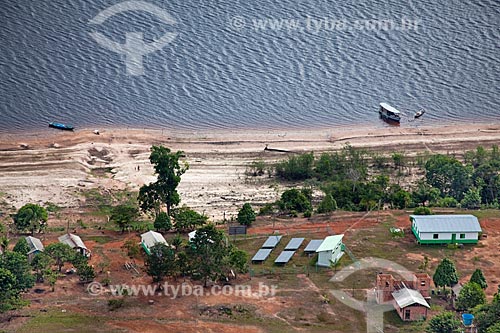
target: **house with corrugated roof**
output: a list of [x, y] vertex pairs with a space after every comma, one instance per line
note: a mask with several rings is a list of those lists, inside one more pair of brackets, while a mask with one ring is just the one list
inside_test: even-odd
[[83, 242], [79, 236], [69, 233], [66, 234], [59, 237], [58, 238], [59, 242], [67, 245], [74, 249], [79, 253], [85, 256], [90, 257], [91, 253], [90, 249], [88, 249], [84, 242]]
[[398, 314], [403, 321], [409, 321], [425, 319], [430, 307], [427, 301], [430, 299], [430, 289], [431, 279], [429, 275], [425, 273], [421, 273], [415, 274], [411, 280], [398, 280], [391, 274], [385, 274], [381, 273], [377, 275], [376, 288], [376, 293], [377, 303], [384, 304], [391, 303]]
[[141, 234], [141, 245], [147, 254], [150, 255], [151, 253], [150, 248], [159, 243], [164, 244], [168, 247], [168, 244], [163, 235], [157, 232], [153, 231], [148, 231], [148, 232]]
[[419, 244], [437, 244], [458, 243], [465, 244], [469, 243], [474, 244], [478, 243], [479, 235], [482, 231], [477, 217], [470, 215], [410, 215], [411, 228]]
[[336, 263], [342, 256], [344, 252], [344, 247], [342, 241], [344, 235], [343, 234], [339, 235], [335, 235], [326, 237], [318, 248], [317, 247], [316, 253], [318, 253], [318, 258], [317, 265], [324, 267], [330, 267], [332, 263]]
[[28, 260], [31, 261], [32, 259], [36, 254], [44, 251], [44, 247], [40, 239], [30, 236], [28, 236], [25, 238], [30, 249], [31, 250], [27, 253], [28, 257]]
[[394, 307], [396, 311], [400, 317], [403, 321], [412, 321], [426, 319], [428, 310], [430, 307], [419, 291], [405, 287], [400, 289], [393, 292], [392, 291], [392, 295], [394, 300]]

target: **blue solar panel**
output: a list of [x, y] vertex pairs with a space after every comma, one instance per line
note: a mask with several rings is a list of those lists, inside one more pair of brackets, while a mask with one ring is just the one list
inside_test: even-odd
[[262, 248], [272, 248], [276, 247], [276, 246], [280, 241], [282, 237], [283, 236], [270, 236], [265, 242], [262, 246]]
[[285, 264], [291, 259], [295, 252], [296, 251], [283, 251], [278, 257], [275, 261], [276, 264]]
[[297, 250], [301, 245], [304, 240], [304, 238], [292, 238], [286, 246], [284, 250]]
[[311, 240], [304, 250], [304, 252], [316, 252], [316, 251], [319, 247], [322, 244], [323, 240]]
[[254, 256], [252, 259], [252, 261], [265, 261], [271, 253], [272, 249], [259, 249], [259, 250]]

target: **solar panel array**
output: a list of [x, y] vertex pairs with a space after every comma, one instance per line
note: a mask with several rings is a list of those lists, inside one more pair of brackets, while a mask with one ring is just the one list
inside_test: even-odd
[[257, 261], [265, 261], [271, 253], [272, 249], [259, 249], [259, 250], [254, 256], [252, 259], [252, 262]]
[[296, 250], [300, 247], [304, 240], [304, 238], [292, 238], [286, 246], [284, 250], [286, 251], [291, 250]]
[[323, 241], [324, 240], [311, 240], [304, 250], [304, 252], [316, 252], [316, 251], [319, 247]]
[[278, 264], [286, 264], [293, 256], [295, 252], [294, 250], [290, 251], [285, 251], [282, 251], [280, 255], [276, 258], [275, 263]]
[[262, 246], [262, 248], [275, 248], [280, 241], [282, 237], [283, 236], [269, 236], [269, 237]]

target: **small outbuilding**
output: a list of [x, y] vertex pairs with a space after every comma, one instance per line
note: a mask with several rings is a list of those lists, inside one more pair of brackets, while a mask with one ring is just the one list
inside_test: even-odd
[[25, 238], [30, 249], [31, 250], [27, 253], [29, 261], [33, 260], [32, 259], [36, 254], [44, 251], [44, 247], [40, 239], [30, 236], [28, 236]]
[[427, 313], [430, 306], [424, 298], [419, 291], [404, 287], [392, 293], [394, 301], [394, 306], [398, 314], [403, 321], [412, 321], [425, 319], [427, 317]]
[[410, 215], [411, 227], [414, 234], [419, 244], [435, 244], [460, 243], [465, 244], [469, 243], [473, 244], [477, 244], [479, 237], [479, 233], [482, 232], [478, 219], [472, 215]]
[[342, 256], [344, 252], [344, 246], [342, 241], [344, 234], [334, 235], [326, 237], [318, 248], [317, 247], [316, 253], [318, 253], [318, 258], [317, 265], [324, 267], [330, 267], [332, 263], [336, 263]]
[[87, 257], [90, 257], [91, 253], [91, 252], [86, 246], [79, 236], [69, 233], [58, 237], [59, 242], [65, 244], [69, 245], [72, 249], [74, 249], [79, 253]]
[[142, 234], [141, 237], [141, 245], [147, 254], [151, 255], [150, 248], [159, 243], [164, 244], [168, 247], [168, 244], [164, 237], [159, 233], [154, 231], [149, 231], [147, 232]]

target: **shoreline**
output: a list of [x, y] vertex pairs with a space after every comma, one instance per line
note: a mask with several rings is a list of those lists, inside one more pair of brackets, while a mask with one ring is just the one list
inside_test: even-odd
[[[19, 145], [27, 145], [33, 148], [52, 147], [55, 143], [61, 147], [85, 142], [89, 140], [98, 142], [130, 139], [142, 142], [149, 139], [152, 143], [163, 140], [174, 142], [207, 142], [211, 141], [246, 143], [251, 142], [323, 142], [327, 141], [332, 142], [352, 139], [356, 140], [364, 138], [386, 138], [417, 135], [426, 136], [431, 135], [462, 134], [474, 132], [491, 133], [500, 133], [500, 121], [493, 123], [470, 123], [460, 122], [456, 124], [420, 126], [396, 126], [387, 124], [383, 127], [376, 125], [365, 124], [353, 126], [337, 126], [302, 128], [250, 129], [208, 129], [194, 130], [159, 128], [133, 127], [118, 127], [110, 126], [78, 129], [74, 131], [64, 131], [48, 128], [41, 129], [37, 131], [18, 130], [8, 131], [0, 131], [0, 150], [24, 149]], [[94, 129], [99, 129], [100, 135], [93, 134]]]
[[149, 159], [150, 145], [165, 145], [174, 151], [183, 150], [190, 168], [182, 177], [179, 190], [182, 199], [181, 204], [185, 204], [200, 212], [205, 212], [213, 221], [234, 217], [242, 204], [248, 202], [257, 207], [267, 202], [275, 201], [286, 187], [292, 185], [280, 184], [266, 175], [259, 177], [251, 177], [246, 174], [249, 165], [256, 160], [262, 160], [268, 165], [284, 159], [291, 155], [282, 152], [263, 150], [266, 146], [295, 153], [314, 152], [318, 157], [319, 153], [340, 150], [347, 144], [389, 156], [394, 152], [403, 152], [410, 157], [423, 152], [461, 155], [466, 150], [472, 150], [481, 145], [488, 148], [495, 144], [500, 144], [500, 123], [480, 125], [469, 124], [412, 128], [396, 127], [387, 128], [363, 127], [316, 128], [307, 130], [213, 131], [177, 131], [121, 128], [101, 129], [101, 135], [93, 135], [93, 129], [83, 129], [75, 132], [49, 131], [27, 135], [16, 133], [8, 135], [0, 134], [0, 201], [17, 208], [29, 202], [43, 204], [51, 202], [60, 206], [80, 209], [86, 206], [86, 191], [97, 190], [107, 195], [120, 190], [136, 191], [143, 185], [155, 180]]

